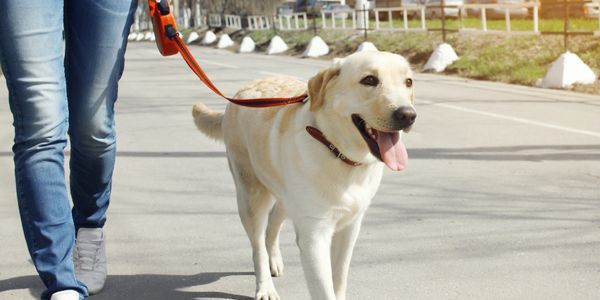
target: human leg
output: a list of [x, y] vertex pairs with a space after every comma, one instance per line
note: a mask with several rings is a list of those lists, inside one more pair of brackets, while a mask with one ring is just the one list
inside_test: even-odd
[[118, 81], [123, 71], [125, 48], [133, 14], [137, 1], [131, 0], [94, 1], [90, 0], [65, 0], [65, 29], [66, 51], [65, 63], [70, 114], [69, 119], [70, 124], [69, 131], [71, 146], [70, 174], [71, 193], [74, 205], [73, 216], [76, 228], [100, 228], [104, 225], [111, 192], [112, 176], [116, 153], [114, 119], [114, 105], [117, 98]]
[[0, 12], [0, 58], [9, 91], [9, 103], [14, 120], [15, 136], [13, 149], [19, 211], [26, 241], [32, 260], [47, 289], [42, 295], [42, 299], [48, 299], [52, 293], [64, 290], [75, 290], [83, 296], [87, 295], [86, 288], [75, 279], [71, 257], [75, 234], [71, 216], [65, 180], [63, 151], [67, 141], [68, 113], [63, 62], [63, 1], [34, 0], [28, 1], [8, 0], [3, 2]]

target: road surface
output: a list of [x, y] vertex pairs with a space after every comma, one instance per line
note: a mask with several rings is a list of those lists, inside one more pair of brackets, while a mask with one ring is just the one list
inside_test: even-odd
[[[418, 73], [415, 82], [418, 117], [414, 131], [404, 136], [410, 158], [408, 170], [398, 173], [386, 172], [380, 189], [367, 215], [354, 255], [349, 278], [348, 299], [600, 299], [600, 97], [553, 90], [547, 90]], [[234, 186], [228, 169], [223, 145], [209, 140], [196, 130], [191, 119], [191, 104], [200, 101], [220, 110], [226, 104], [202, 86], [179, 57], [161, 58], [152, 43], [132, 43], [129, 48], [117, 106], [118, 156], [107, 226], [109, 275], [105, 292], [91, 299], [251, 299], [254, 294], [254, 281], [250, 247], [236, 212]], [[16, 206], [11, 148], [13, 135], [4, 79], [0, 82], [0, 299], [35, 299], [43, 289], [27, 255]], [[194, 47], [193, 51], [217, 85], [230, 96], [246, 81], [282, 73], [307, 80], [330, 62], [259, 54], [242, 55], [214, 49]], [[282, 238], [282, 250], [286, 266], [284, 276], [274, 281], [283, 300], [309, 299], [290, 223], [285, 225]]]

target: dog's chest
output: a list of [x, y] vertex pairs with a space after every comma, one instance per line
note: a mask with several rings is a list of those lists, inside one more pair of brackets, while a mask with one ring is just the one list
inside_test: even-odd
[[366, 166], [367, 167], [352, 169], [348, 172], [328, 172], [329, 181], [322, 177], [323, 182], [327, 182], [327, 184], [317, 186], [321, 193], [325, 195], [330, 204], [342, 213], [345, 212], [350, 215], [362, 212], [367, 209], [380, 184], [382, 175], [382, 170], [376, 166], [372, 167]]

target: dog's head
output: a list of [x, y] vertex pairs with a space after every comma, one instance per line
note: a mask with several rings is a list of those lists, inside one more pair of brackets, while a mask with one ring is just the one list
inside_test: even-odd
[[404, 169], [408, 158], [405, 146], [401, 140], [401, 131], [409, 131], [416, 119], [416, 112], [414, 108], [413, 74], [408, 63], [402, 56], [386, 52], [367, 51], [356, 53], [337, 61], [330, 67], [323, 70], [311, 79], [308, 84], [308, 91], [310, 98], [310, 108], [315, 114], [317, 124], [328, 138], [348, 157], [359, 162], [370, 163], [378, 160], [384, 162], [390, 169], [398, 171]]

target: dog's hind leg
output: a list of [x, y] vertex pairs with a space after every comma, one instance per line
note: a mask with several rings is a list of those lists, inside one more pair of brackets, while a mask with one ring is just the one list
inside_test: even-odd
[[331, 254], [333, 274], [333, 282], [337, 300], [346, 300], [347, 278], [352, 254], [360, 230], [363, 214], [355, 220], [344, 228], [334, 234], [332, 242], [332, 250]]
[[280, 250], [279, 243], [279, 235], [284, 221], [286, 217], [285, 211], [281, 202], [277, 201], [272, 210], [269, 216], [269, 220], [267, 228], [266, 244], [269, 255], [270, 267], [271, 274], [274, 278], [283, 275], [283, 271], [284, 267], [283, 261]]
[[256, 294], [255, 299], [260, 300], [280, 300], [272, 280], [269, 268], [269, 257], [266, 246], [266, 230], [269, 212], [274, 205], [274, 199], [270, 192], [256, 177], [250, 167], [242, 164], [232, 163], [230, 160], [230, 165], [236, 186], [237, 194], [238, 210], [242, 223], [251, 243], [253, 254], [253, 258], [256, 280]]

